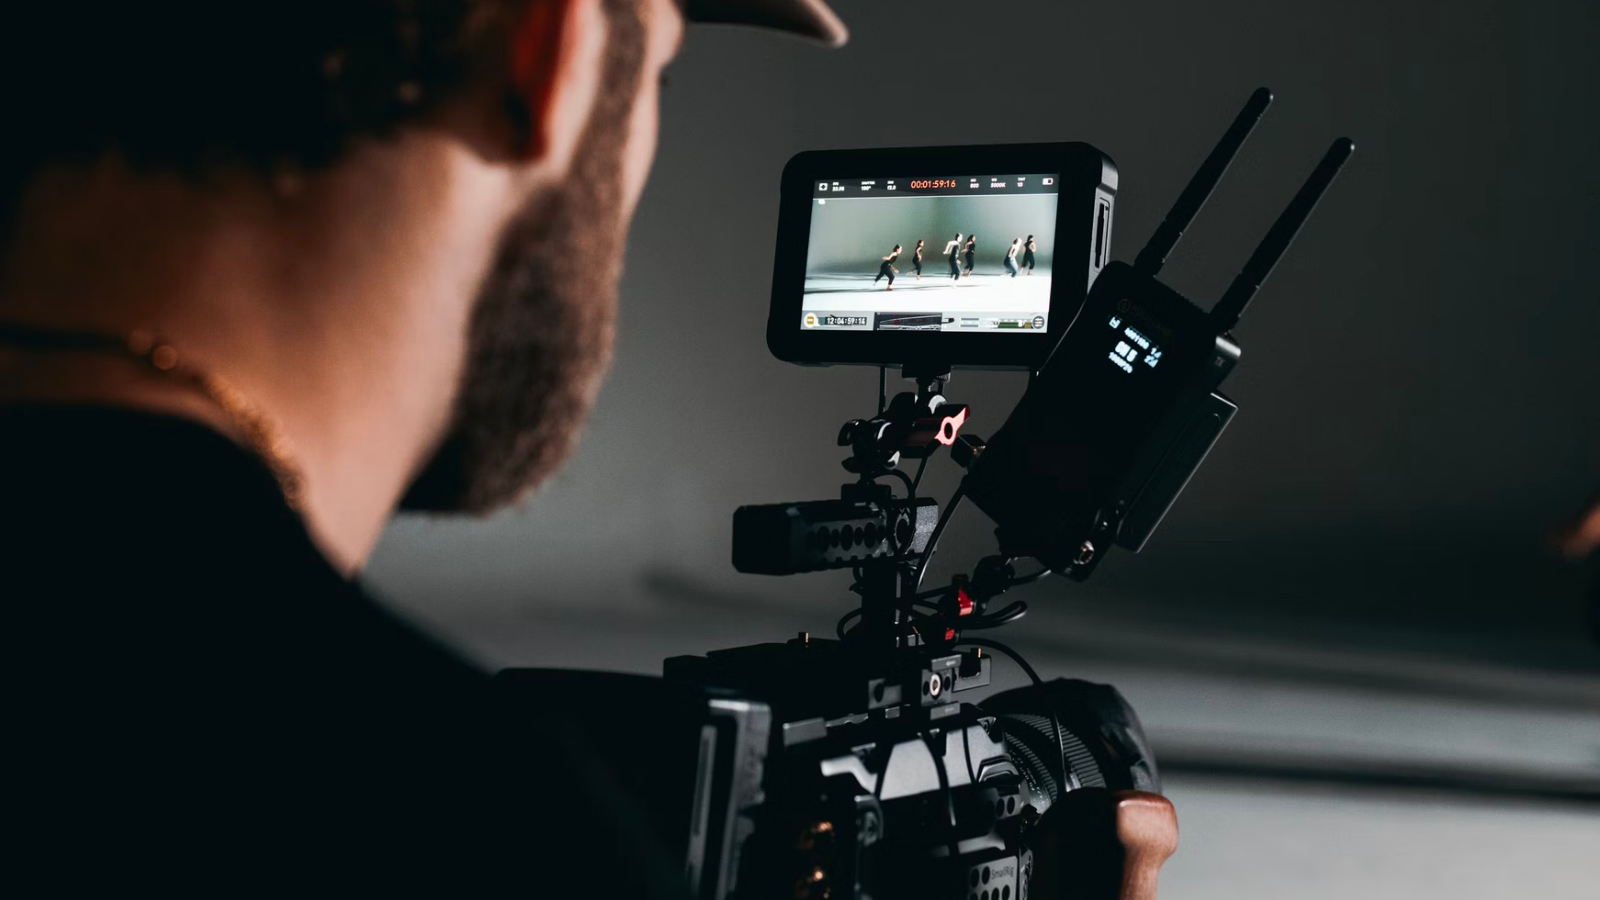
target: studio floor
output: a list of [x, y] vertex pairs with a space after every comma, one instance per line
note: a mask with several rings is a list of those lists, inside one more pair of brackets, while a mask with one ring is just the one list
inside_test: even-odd
[[807, 276], [805, 284], [807, 308], [831, 311], [867, 310], [881, 311], [983, 311], [1006, 313], [1049, 309], [1050, 281], [1049, 270], [1036, 270], [1034, 274], [1011, 277], [1003, 272], [978, 272], [952, 282], [945, 264], [925, 265], [922, 280], [917, 280], [909, 268], [904, 266], [896, 278], [893, 291], [886, 290], [886, 279], [874, 284], [872, 275], [831, 274]]

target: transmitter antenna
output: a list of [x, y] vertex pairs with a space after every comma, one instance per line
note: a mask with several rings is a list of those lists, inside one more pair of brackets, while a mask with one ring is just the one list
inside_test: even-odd
[[1354, 144], [1348, 137], [1335, 140], [1323, 158], [1260, 243], [1248, 261], [1211, 312], [1211, 317], [1219, 334], [1228, 332], [1240, 319], [1245, 309], [1293, 241], [1340, 170], [1353, 152]]
[[1132, 263], [1135, 270], [1152, 277], [1159, 273], [1166, 260], [1226, 172], [1236, 154], [1261, 118], [1274, 97], [1267, 87], [1256, 89], [1221, 139], [1193, 176], [1161, 224]]

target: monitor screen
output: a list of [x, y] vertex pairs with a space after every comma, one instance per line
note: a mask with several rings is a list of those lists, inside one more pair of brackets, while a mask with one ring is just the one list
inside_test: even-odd
[[968, 176], [815, 180], [799, 327], [811, 331], [929, 331], [998, 334], [1049, 331], [1051, 276], [1059, 191], [1057, 174], [988, 174]]

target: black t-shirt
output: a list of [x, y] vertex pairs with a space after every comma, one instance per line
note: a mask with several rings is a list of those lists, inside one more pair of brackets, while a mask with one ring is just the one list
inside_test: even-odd
[[7, 520], [0, 583], [5, 615], [6, 801], [12, 877], [63, 894], [143, 887], [170, 893], [325, 893], [671, 897], [679, 876], [669, 855], [639, 838], [637, 816], [573, 742], [558, 738], [508, 746], [487, 701], [488, 674], [392, 614], [329, 566], [259, 460], [208, 428], [178, 419], [108, 408], [0, 407], [0, 492]]

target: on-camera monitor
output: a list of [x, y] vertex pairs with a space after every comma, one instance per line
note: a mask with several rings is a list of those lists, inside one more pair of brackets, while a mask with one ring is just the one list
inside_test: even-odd
[[1091, 280], [1109, 255], [1110, 221], [1116, 186], [1115, 168], [1104, 155], [1085, 143], [809, 153], [795, 157], [786, 171], [768, 342], [780, 359], [806, 363], [920, 364], [1036, 368], [1078, 314]]
[[1056, 172], [1051, 173], [824, 179], [817, 181], [807, 249], [804, 295], [799, 326], [820, 329], [1013, 334], [1050, 331], [1050, 287], [1059, 191]]

